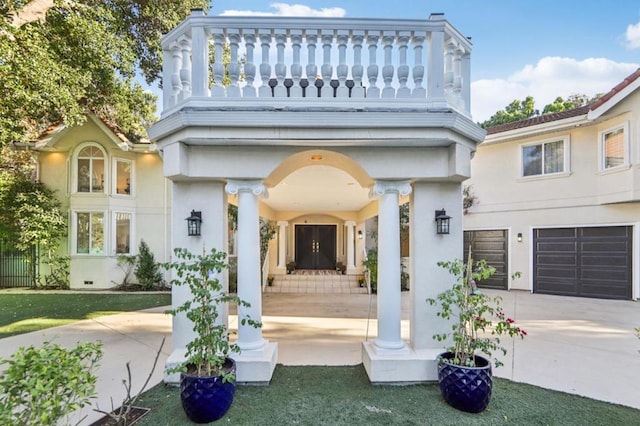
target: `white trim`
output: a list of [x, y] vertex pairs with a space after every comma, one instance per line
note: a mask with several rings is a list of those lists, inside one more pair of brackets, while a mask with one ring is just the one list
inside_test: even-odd
[[[109, 178], [109, 169], [110, 159], [107, 151], [100, 143], [93, 141], [87, 141], [80, 144], [75, 148], [72, 157], [71, 172], [71, 187], [69, 193], [81, 195], [83, 196], [90, 195], [97, 196], [108, 195], [109, 191], [108, 191], [110, 179]], [[78, 191], [78, 179], [79, 175], [78, 166], [79, 153], [85, 148], [90, 146], [97, 148], [103, 153], [103, 175], [102, 180], [103, 192], [82, 192]]]
[[480, 145], [483, 146], [525, 138], [537, 134], [544, 134], [563, 131], [569, 131], [573, 128], [592, 124], [587, 118], [586, 112], [585, 114], [561, 120], [557, 120], [549, 122], [524, 127], [507, 131], [495, 133], [487, 135], [485, 139]]
[[[519, 181], [523, 181], [534, 180], [542, 178], [565, 177], [569, 176], [571, 173], [571, 164], [570, 160], [571, 156], [570, 135], [566, 133], [566, 135], [523, 143], [519, 144]], [[544, 152], [546, 144], [552, 143], [562, 141], [563, 143], [563, 171], [552, 173], [544, 173], [545, 166], [544, 162], [545, 156]], [[524, 148], [538, 145], [542, 146], [541, 173], [533, 175], [527, 176], [524, 175], [524, 162], [523, 150]]]
[[[609, 127], [598, 132], [598, 173], [608, 173], [625, 170], [629, 168], [631, 164], [630, 161], [630, 136], [629, 131], [630, 127], [628, 119], [613, 126]], [[613, 167], [605, 168], [604, 145], [604, 136], [609, 133], [611, 133], [619, 129], [623, 129], [623, 145], [624, 155], [623, 164]]]
[[[122, 198], [129, 199], [133, 197], [136, 189], [135, 186], [135, 161], [131, 159], [120, 157], [112, 157], [111, 162], [111, 167], [112, 171], [111, 175], [114, 179], [111, 179], [112, 183], [110, 190], [111, 195], [118, 198], [120, 197]], [[118, 178], [117, 169], [118, 162], [129, 163], [130, 167], [129, 177], [130, 183], [130, 193], [121, 193], [123, 194], [117, 192], [117, 182]]]
[[[110, 240], [111, 246], [109, 251], [112, 256], [127, 255], [133, 255], [137, 252], [136, 248], [135, 229], [135, 213], [133, 210], [121, 209], [111, 210], [111, 225]], [[117, 233], [117, 214], [126, 214], [130, 215], [129, 228], [129, 253], [116, 253], [117, 243], [117, 239], [116, 241]]]
[[[71, 256], [88, 257], [92, 256], [97, 257], [106, 257], [109, 249], [108, 246], [108, 238], [105, 238], [109, 231], [108, 211], [99, 209], [74, 209], [71, 213], [71, 252]], [[78, 231], [77, 223], [78, 219], [78, 213], [91, 213], [89, 214], [100, 213], [103, 215], [103, 242], [102, 253], [79, 253], [77, 245]], [[91, 232], [90, 237], [91, 239]]]
[[587, 115], [588, 120], [594, 120], [602, 116], [617, 104], [636, 90], [640, 87], [640, 78], [636, 78], [636, 79], [614, 95], [608, 100], [603, 104], [594, 110], [590, 110]]

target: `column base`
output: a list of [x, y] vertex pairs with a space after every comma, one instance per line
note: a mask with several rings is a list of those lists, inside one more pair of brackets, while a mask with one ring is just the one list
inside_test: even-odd
[[373, 341], [363, 342], [362, 351], [362, 358], [365, 369], [371, 383], [398, 384], [404, 384], [419, 383], [433, 381], [437, 381], [437, 368], [436, 359], [443, 349], [438, 349], [415, 351], [407, 346], [399, 350], [377, 348]]
[[180, 373], [167, 373], [167, 370], [176, 366], [182, 363], [186, 358], [186, 348], [180, 348], [178, 349], [174, 349], [173, 351], [167, 359], [165, 363], [164, 377], [163, 381], [166, 384], [177, 386], [180, 384]]
[[256, 350], [244, 350], [239, 354], [234, 354], [233, 357], [236, 362], [236, 382], [242, 384], [269, 384], [276, 366], [278, 350], [278, 345], [274, 342], [268, 342], [263, 348]]

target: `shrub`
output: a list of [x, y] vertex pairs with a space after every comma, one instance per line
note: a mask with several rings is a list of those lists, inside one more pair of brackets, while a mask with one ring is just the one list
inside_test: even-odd
[[159, 264], [155, 261], [155, 257], [145, 242], [142, 239], [139, 246], [139, 251], [135, 271], [135, 275], [140, 285], [142, 285], [143, 289], [148, 290], [152, 289], [162, 282], [163, 278]]
[[0, 425], [56, 425], [61, 419], [88, 404], [94, 396], [97, 377], [94, 371], [102, 354], [101, 344], [92, 342], [80, 343], [74, 348], [70, 349], [46, 341], [42, 347], [21, 347], [10, 359], [0, 361], [0, 365], [7, 364], [8, 368], [0, 379]]

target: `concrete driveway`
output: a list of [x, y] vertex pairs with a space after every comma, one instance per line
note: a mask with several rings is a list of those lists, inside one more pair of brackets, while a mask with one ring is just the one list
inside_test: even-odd
[[[492, 295], [501, 294], [506, 312], [528, 332], [527, 338], [512, 343], [504, 366], [494, 371], [496, 376], [633, 407], [640, 408], [638, 393], [640, 382], [640, 340], [635, 337], [634, 328], [640, 326], [640, 304], [633, 302], [537, 295], [516, 291], [507, 292], [486, 291]], [[278, 363], [286, 365], [352, 365], [361, 363], [361, 342], [376, 337], [376, 296], [353, 294], [271, 294], [263, 294], [264, 337], [279, 344]], [[8, 358], [18, 347], [53, 340], [61, 344], [72, 345], [79, 341], [96, 340], [103, 341], [105, 354], [99, 370], [98, 397], [94, 404], [105, 410], [111, 409], [111, 398], [117, 408], [125, 395], [122, 381], [126, 376], [125, 364], [129, 361], [134, 375], [134, 390], [138, 390], [146, 378], [163, 337], [168, 337], [159, 360], [160, 368], [171, 351], [171, 318], [163, 313], [165, 307], [104, 317], [0, 340], [0, 358]], [[402, 332], [405, 339], [409, 336], [408, 293], [403, 293], [404, 314]], [[82, 424], [88, 424], [101, 416], [88, 408], [81, 413], [88, 416]], [[154, 373], [151, 387], [162, 380], [162, 367]], [[236, 318], [231, 316], [230, 326], [234, 326]]]

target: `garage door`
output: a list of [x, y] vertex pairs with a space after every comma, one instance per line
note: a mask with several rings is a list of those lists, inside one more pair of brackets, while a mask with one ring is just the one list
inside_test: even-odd
[[534, 292], [539, 293], [613, 299], [632, 299], [632, 227], [595, 227], [548, 229], [534, 229]]
[[496, 269], [496, 273], [490, 278], [478, 283], [478, 287], [500, 289], [508, 289], [508, 267], [507, 248], [508, 234], [507, 230], [480, 230], [476, 231], [464, 231], [464, 255], [465, 261], [468, 257], [468, 251], [470, 244], [472, 249], [472, 256], [474, 260], [485, 259], [488, 264]]

